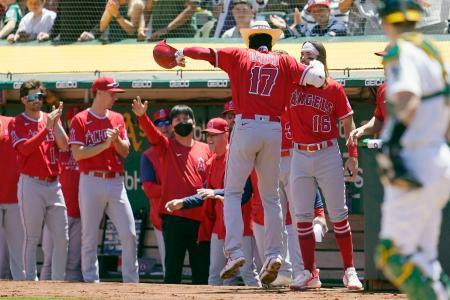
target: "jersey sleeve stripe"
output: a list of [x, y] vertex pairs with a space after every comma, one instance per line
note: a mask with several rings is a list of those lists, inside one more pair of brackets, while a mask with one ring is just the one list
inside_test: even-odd
[[14, 142], [12, 146], [13, 146], [14, 149], [15, 147], [18, 143], [19, 143], [23, 141], [24, 141], [28, 140], [26, 138], [22, 138]]
[[354, 114], [354, 111], [353, 110], [351, 111], [345, 115], [341, 117], [338, 118], [338, 120], [340, 120], [345, 119], [345, 118]]
[[302, 85], [303, 85], [303, 82], [305, 77], [307, 73], [311, 68], [309, 65], [304, 71], [301, 77], [299, 84]]
[[216, 49], [211, 49], [214, 51], [215, 57], [215, 67], [218, 68], [219, 66], [219, 62], [218, 53]]
[[85, 143], [78, 141], [69, 141], [68, 145], [69, 144], [70, 145], [74, 144], [83, 145], [84, 147]]

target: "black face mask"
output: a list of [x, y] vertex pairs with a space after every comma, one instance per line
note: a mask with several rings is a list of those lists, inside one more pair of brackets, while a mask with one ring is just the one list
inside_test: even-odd
[[193, 124], [190, 122], [185, 121], [178, 123], [174, 128], [175, 132], [179, 135], [183, 137], [185, 137], [189, 135], [192, 132], [193, 128]]

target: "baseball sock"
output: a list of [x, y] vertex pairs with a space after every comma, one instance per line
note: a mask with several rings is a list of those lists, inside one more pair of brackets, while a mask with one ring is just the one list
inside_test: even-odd
[[313, 275], [316, 271], [315, 256], [315, 239], [313, 227], [312, 222], [298, 222], [297, 225], [299, 240], [300, 247], [305, 269], [305, 270], [309, 270]]
[[339, 222], [333, 223], [334, 229], [334, 233], [336, 241], [339, 247], [345, 269], [349, 268], [354, 266], [353, 261], [353, 251], [352, 236], [350, 226], [347, 219], [345, 219]]

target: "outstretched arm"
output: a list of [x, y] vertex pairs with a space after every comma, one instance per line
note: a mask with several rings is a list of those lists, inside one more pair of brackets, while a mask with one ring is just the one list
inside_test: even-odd
[[184, 58], [185, 56], [198, 60], [204, 60], [210, 62], [212, 65], [216, 65], [216, 56], [215, 51], [209, 48], [197, 47], [189, 47], [178, 50], [178, 51], [175, 55], [177, 62], [179, 66], [184, 66]]

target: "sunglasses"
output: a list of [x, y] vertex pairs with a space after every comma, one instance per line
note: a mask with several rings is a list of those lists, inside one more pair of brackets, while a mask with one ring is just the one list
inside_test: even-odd
[[36, 93], [34, 94], [33, 94], [26, 96], [27, 101], [29, 102], [33, 102], [37, 100], [43, 100], [44, 98], [44, 94], [42, 93]]
[[166, 126], [170, 126], [171, 123], [169, 119], [165, 120], [159, 120], [155, 122], [155, 126], [158, 127], [163, 127], [164, 125]]

